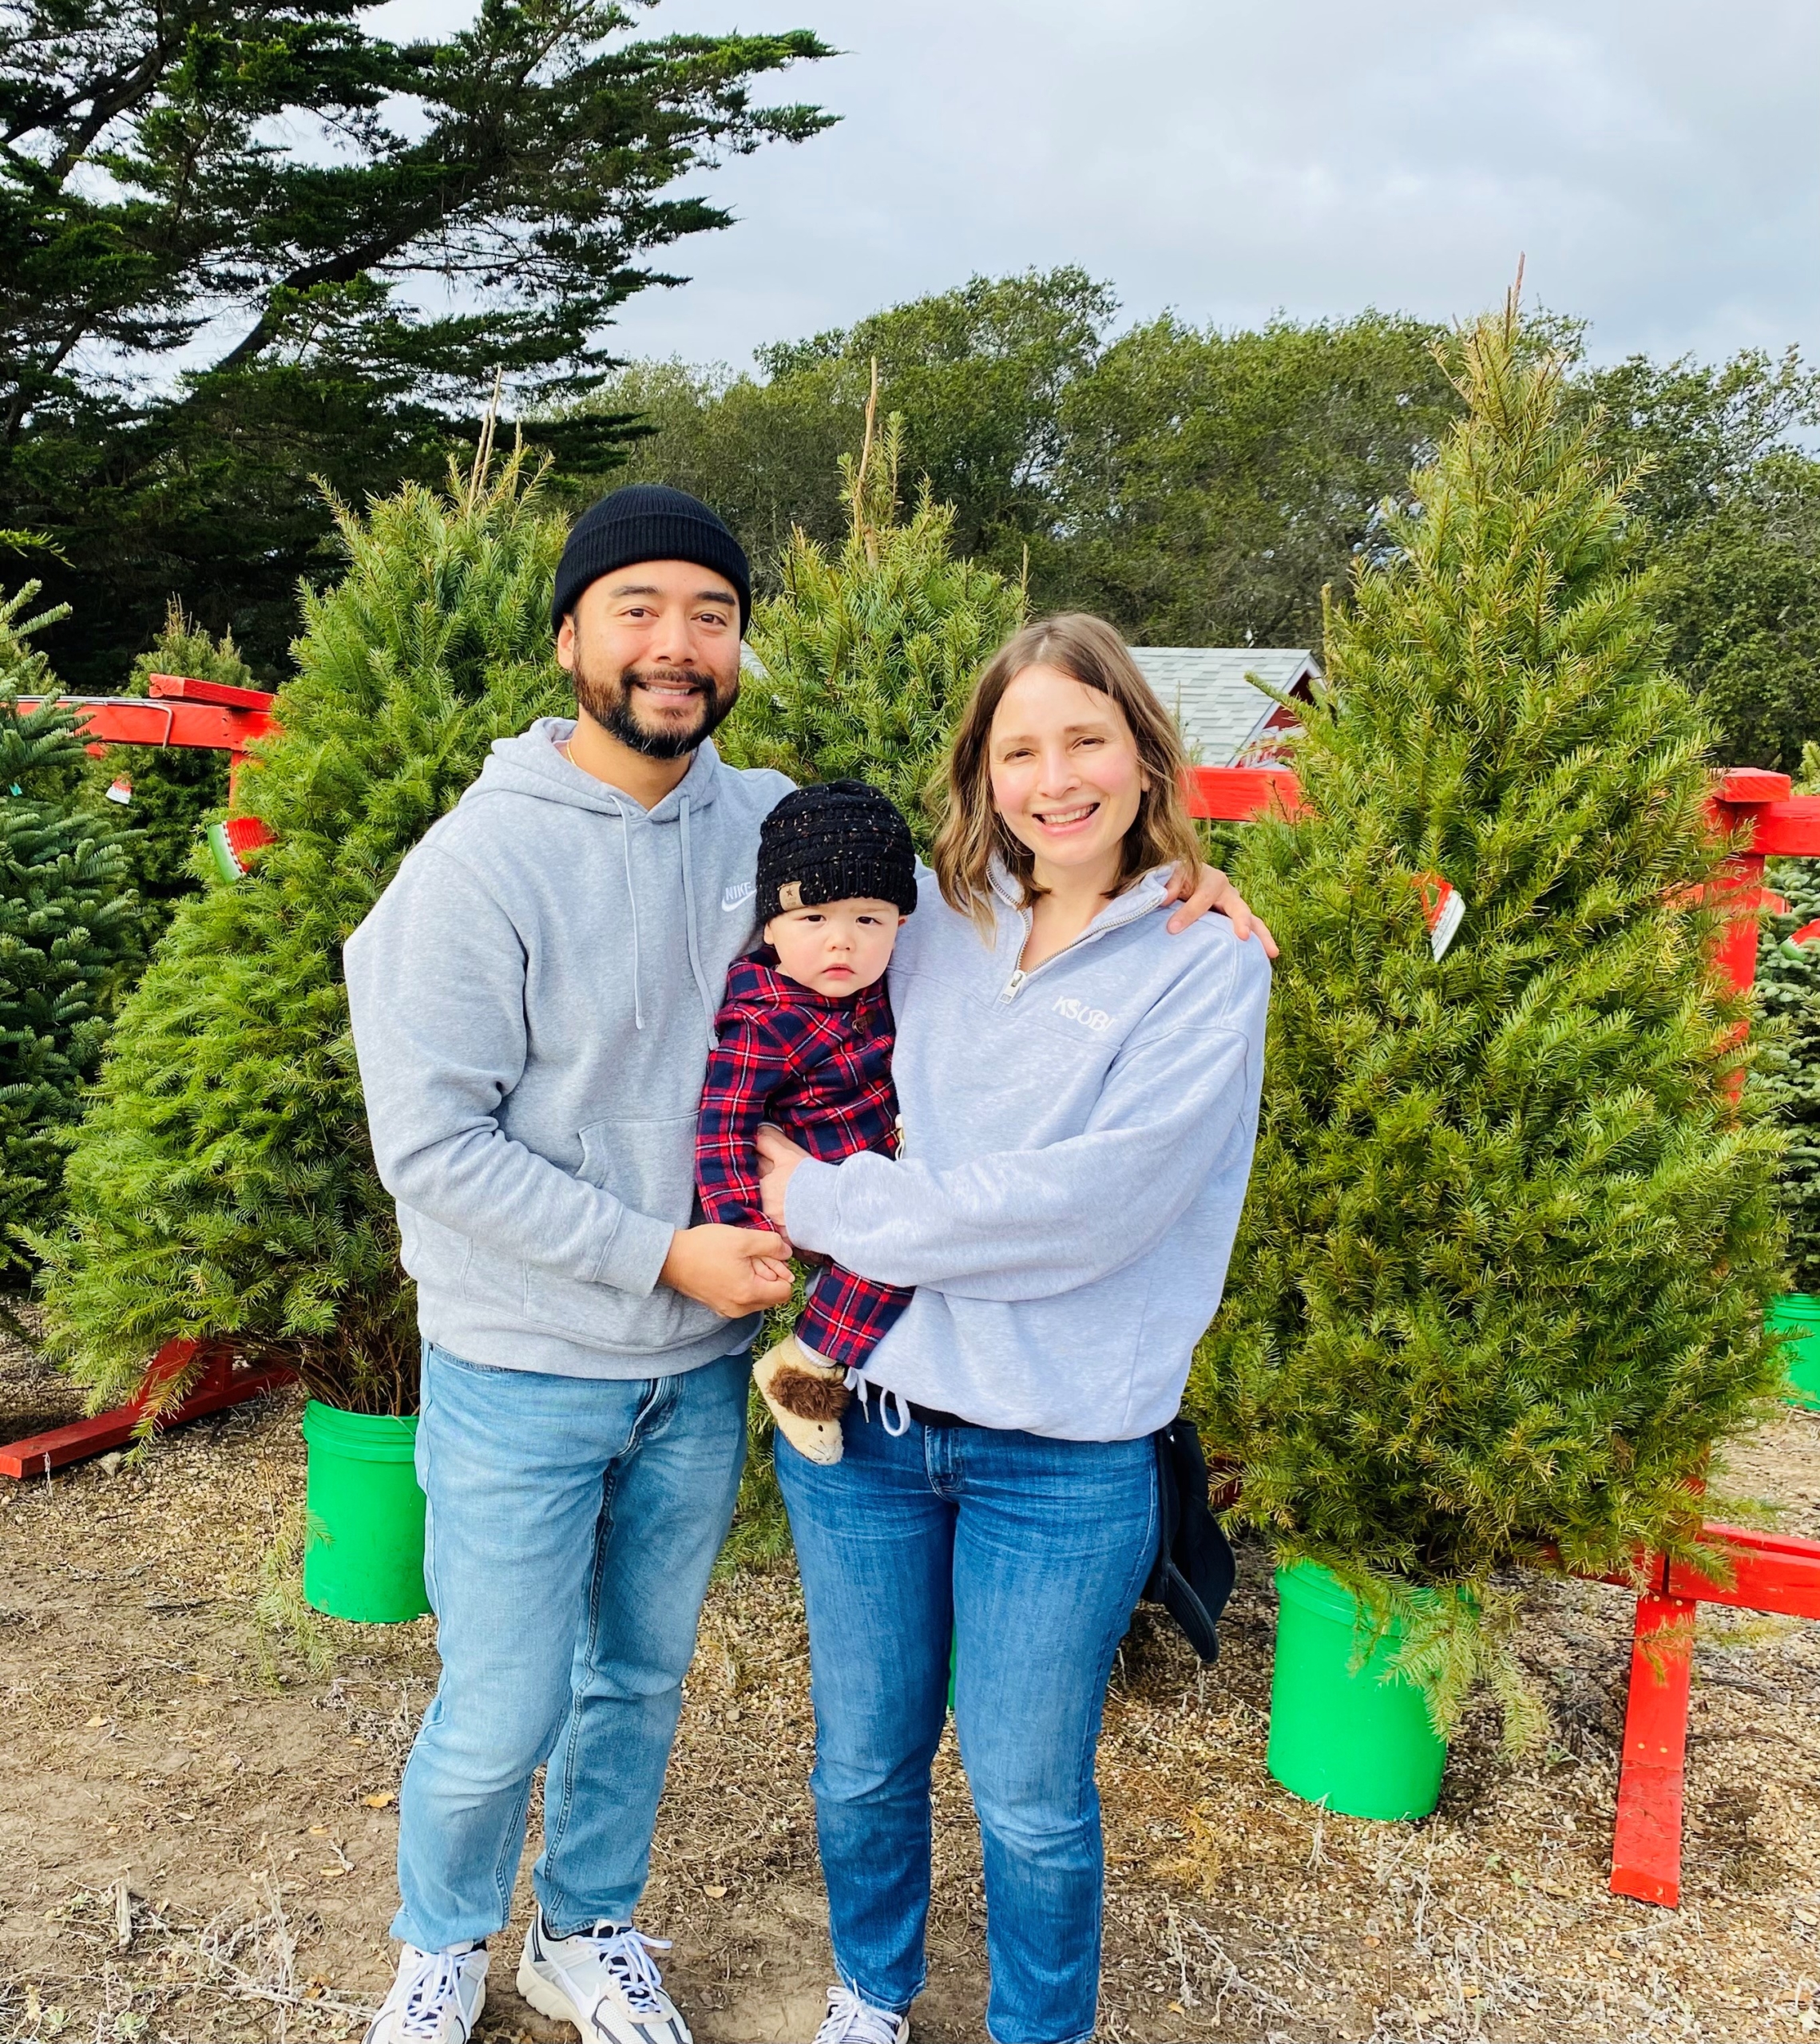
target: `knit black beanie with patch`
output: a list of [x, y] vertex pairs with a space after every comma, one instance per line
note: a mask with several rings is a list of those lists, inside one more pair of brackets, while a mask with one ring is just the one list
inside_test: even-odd
[[688, 493], [663, 485], [625, 485], [597, 501], [580, 517], [569, 534], [557, 570], [552, 612], [553, 629], [557, 631], [591, 583], [623, 567], [644, 561], [682, 561], [698, 564], [725, 577], [737, 593], [742, 636], [751, 612], [750, 576], [746, 554], [726, 525], [710, 508]]
[[756, 917], [761, 928], [779, 913], [849, 899], [869, 898], [891, 902], [907, 916], [917, 905], [915, 854], [909, 826], [890, 799], [865, 782], [843, 780], [797, 789], [770, 812], [761, 828], [757, 868]]

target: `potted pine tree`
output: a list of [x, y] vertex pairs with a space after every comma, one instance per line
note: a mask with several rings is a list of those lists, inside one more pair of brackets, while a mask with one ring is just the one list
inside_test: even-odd
[[1308, 814], [1255, 826], [1241, 851], [1240, 885], [1282, 941], [1257, 1160], [1228, 1301], [1198, 1356], [1193, 1388], [1211, 1447], [1243, 1465], [1240, 1515], [1275, 1541], [1285, 1598], [1271, 1729], [1271, 1766], [1298, 1792], [1365, 1816], [1420, 1815], [1437, 1794], [1444, 1741], [1474, 1682], [1489, 1679], [1513, 1745], [1534, 1734], [1539, 1717], [1509, 1646], [1517, 1605], [1496, 1578], [1511, 1569], [1624, 1570], [1640, 1549], [1686, 1552], [1700, 1524], [1708, 1449], [1755, 1413], [1781, 1374], [1761, 1316], [1780, 1266], [1774, 1127], [1735, 1087], [1743, 1010], [1711, 969], [1707, 731], [1685, 690], [1665, 672], [1626, 506], [1630, 483], [1600, 459], [1596, 426], [1565, 416], [1560, 366], [1524, 336], [1513, 299], [1461, 336], [1457, 381], [1469, 406], [1327, 623], [1326, 674], [1295, 754]]
[[[422, 1499], [412, 1470], [419, 1353], [410, 1289], [401, 1270], [392, 1206], [373, 1168], [341, 975], [341, 947], [417, 839], [474, 777], [491, 742], [567, 703], [548, 632], [549, 591], [564, 529], [512, 460], [490, 483], [481, 466], [443, 495], [414, 486], [338, 522], [348, 571], [327, 594], [306, 596], [295, 679], [279, 693], [280, 727], [243, 779], [242, 806], [273, 834], [240, 880], [182, 897], [144, 979], [125, 1007], [68, 1164], [68, 1225], [46, 1240], [47, 1330], [69, 1369], [102, 1401], [134, 1385], [148, 1357], [172, 1336], [227, 1341], [295, 1359], [307, 1390], [311, 1526], [303, 1579], [310, 1602], [343, 1618], [401, 1619], [423, 1611]], [[199, 848], [192, 870], [212, 873]]]

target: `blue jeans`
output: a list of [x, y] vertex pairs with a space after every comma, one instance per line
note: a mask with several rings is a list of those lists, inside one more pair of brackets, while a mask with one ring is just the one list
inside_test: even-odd
[[1114, 1658], [1153, 1559], [1160, 1527], [1152, 1441], [1066, 1443], [1013, 1431], [910, 1427], [898, 1438], [853, 1407], [844, 1422], [844, 1459], [831, 1468], [811, 1464], [779, 1439], [776, 1463], [799, 1557], [810, 1632], [818, 1752], [812, 1779], [836, 1965], [846, 1985], [875, 2007], [904, 2012], [923, 1987], [931, 1850], [930, 1767], [944, 1722], [951, 1638], [956, 1651], [955, 1712], [960, 1746], [982, 1832], [991, 1983], [986, 2024], [995, 2044], [1069, 2044], [1092, 2033], [1102, 1938], [1103, 1853], [1094, 1765], [1104, 1694]]
[[428, 1501], [425, 1576], [438, 1622], [442, 1673], [401, 1783], [398, 1876], [402, 1902], [391, 1934], [430, 1951], [490, 1936], [507, 1922], [535, 1769], [547, 1760], [543, 1851], [533, 1872], [537, 1897], [553, 1932], [564, 1936], [602, 1919], [629, 1923], [647, 1875], [653, 1825], [708, 1576], [730, 1523], [744, 1455], [749, 1356], [743, 1352], [676, 1377], [606, 1382], [476, 1366], [426, 1344], [416, 1468]]

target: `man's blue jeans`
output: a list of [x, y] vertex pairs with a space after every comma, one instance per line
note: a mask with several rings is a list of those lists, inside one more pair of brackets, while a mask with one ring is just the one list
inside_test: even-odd
[[430, 1951], [490, 1936], [507, 1922], [535, 1769], [547, 1759], [544, 1849], [533, 1872], [537, 1895], [553, 1932], [564, 1936], [602, 1919], [629, 1923], [647, 1875], [653, 1824], [708, 1576], [731, 1522], [744, 1453], [749, 1357], [744, 1351], [680, 1376], [606, 1382], [476, 1366], [426, 1344], [416, 1468], [428, 1499], [426, 1577], [438, 1624], [442, 1674], [402, 1780], [398, 1868], [402, 1904], [391, 1934]]
[[1091, 2035], [1096, 2014], [1101, 1935], [1103, 1856], [1094, 1765], [1104, 1694], [1114, 1657], [1152, 1561], [1159, 1531], [1155, 1454], [1150, 1439], [1104, 1444], [1055, 1441], [1017, 1432], [911, 1426], [897, 1438], [854, 1408], [844, 1424], [844, 1459], [833, 1468], [812, 1464], [779, 1440], [776, 1464], [796, 1546], [807, 1612], [818, 1740], [813, 1781], [836, 1966], [847, 1986], [873, 2006], [902, 2013], [922, 1988], [930, 1880], [930, 1768], [944, 1721], [951, 1638], [956, 1650], [955, 1711], [960, 1746], [982, 1832], [991, 1983], [986, 2023], [994, 2044], [1069, 2044]]

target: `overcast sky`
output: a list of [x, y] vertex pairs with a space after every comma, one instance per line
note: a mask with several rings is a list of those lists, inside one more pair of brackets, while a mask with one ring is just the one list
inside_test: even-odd
[[[969, 276], [1074, 262], [1116, 286], [1127, 321], [1172, 307], [1198, 323], [1345, 315], [1368, 304], [1451, 318], [1497, 300], [1525, 252], [1531, 296], [1592, 320], [1594, 353], [1723, 355], [1743, 347], [1820, 348], [1820, 0], [1527, 0], [1489, 8], [1453, 0], [662, 0], [640, 32], [811, 26], [844, 54], [787, 73], [771, 97], [814, 100], [842, 116], [840, 126], [797, 149], [773, 147], [699, 181], [740, 219], [728, 232], [680, 244], [670, 264], [693, 279], [680, 290], [644, 292], [621, 315], [616, 351], [745, 364], [760, 342], [805, 335]], [[446, 23], [466, 10], [457, 0], [395, 0], [382, 19]]]

